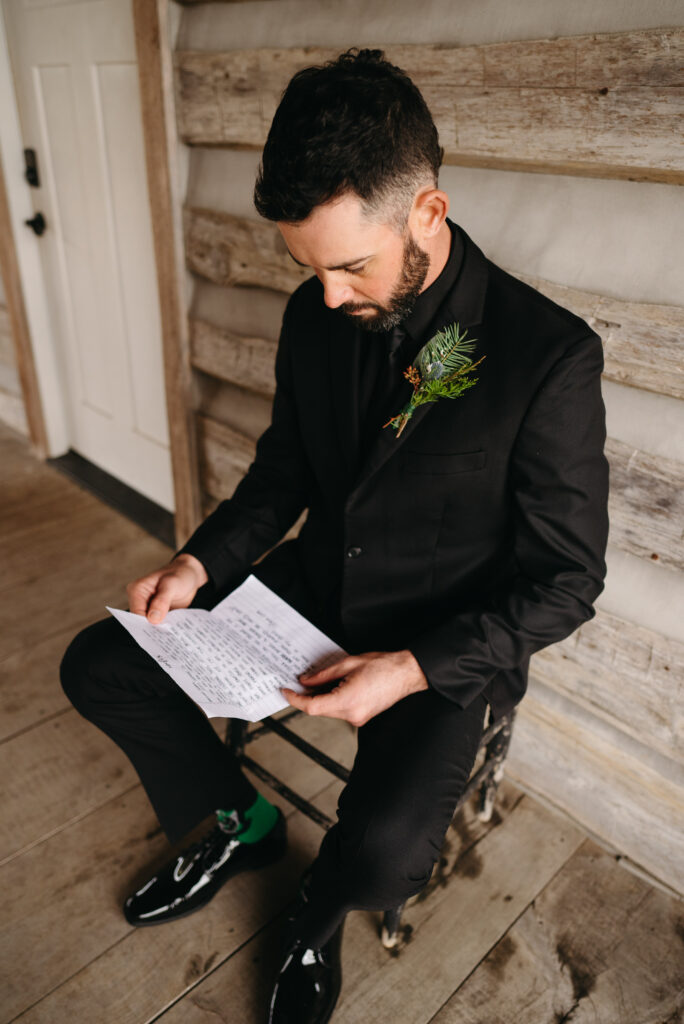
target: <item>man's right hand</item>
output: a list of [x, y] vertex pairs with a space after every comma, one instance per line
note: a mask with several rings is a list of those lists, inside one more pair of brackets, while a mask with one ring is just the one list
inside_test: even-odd
[[183, 553], [179, 555], [166, 565], [128, 584], [126, 588], [128, 596], [130, 611], [147, 617], [148, 621], [157, 624], [161, 623], [170, 609], [187, 608], [191, 603], [198, 589], [208, 581], [209, 577], [202, 563], [192, 555]]

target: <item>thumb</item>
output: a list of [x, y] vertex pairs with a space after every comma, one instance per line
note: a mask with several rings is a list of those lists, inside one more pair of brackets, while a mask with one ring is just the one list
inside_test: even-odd
[[174, 593], [173, 579], [170, 577], [163, 577], [158, 586], [156, 593], [150, 602], [148, 608], [147, 617], [150, 622], [157, 624], [161, 623], [170, 609], [173, 601]]
[[335, 680], [340, 678], [353, 667], [353, 661], [349, 658], [343, 658], [316, 671], [309, 671], [302, 673], [299, 677], [299, 681], [304, 685], [317, 685]]

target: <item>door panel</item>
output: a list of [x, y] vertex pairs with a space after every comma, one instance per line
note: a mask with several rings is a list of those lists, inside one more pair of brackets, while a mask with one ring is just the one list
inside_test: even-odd
[[56, 0], [2, 0], [25, 145], [36, 148], [42, 187], [32, 190], [35, 211], [42, 210], [49, 228], [36, 242], [40, 251], [69, 416], [71, 446], [90, 460], [165, 507], [174, 508], [165, 401], [160, 316], [147, 185], [132, 14], [128, 0], [87, 0], [66, 4]]

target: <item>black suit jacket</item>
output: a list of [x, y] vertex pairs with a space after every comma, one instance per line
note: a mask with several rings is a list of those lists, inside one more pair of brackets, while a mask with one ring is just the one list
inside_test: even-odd
[[293, 294], [285, 312], [276, 363], [277, 386], [271, 425], [259, 440], [255, 460], [231, 500], [222, 502], [182, 549], [200, 558], [217, 590], [233, 589], [256, 559], [281, 539], [305, 508], [309, 512], [298, 538], [275, 547], [254, 571], [267, 583], [351, 651], [410, 648], [432, 687], [464, 707], [483, 690], [498, 716], [524, 695], [530, 654], [566, 636], [594, 613], [591, 605], [604, 586], [608, 471], [604, 454], [605, 418], [599, 383], [603, 360], [601, 340], [584, 321], [500, 269], [462, 232], [465, 249], [459, 277], [440, 311], [441, 324], [456, 322], [478, 341], [475, 357], [487, 356], [477, 371], [478, 383], [461, 397], [419, 407], [399, 439], [391, 428], [379, 430], [357, 470], [359, 361], [362, 346], [377, 341], [324, 303], [320, 282], [312, 277]]

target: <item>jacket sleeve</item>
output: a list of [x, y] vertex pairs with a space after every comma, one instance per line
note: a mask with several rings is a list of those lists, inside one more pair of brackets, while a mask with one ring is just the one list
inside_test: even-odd
[[571, 345], [548, 373], [530, 405], [515, 442], [511, 462], [514, 580], [486, 605], [463, 611], [423, 633], [409, 646], [433, 688], [464, 707], [479, 694], [498, 671], [524, 666], [532, 653], [567, 636], [595, 614], [592, 604], [603, 588], [607, 534], [608, 463], [603, 453], [605, 438], [605, 414], [600, 387], [603, 353], [600, 338], [593, 332]]
[[302, 442], [293, 395], [290, 349], [286, 311], [276, 356], [276, 389], [273, 404], [271, 424], [258, 440], [254, 460], [231, 498], [221, 502], [214, 511], [197, 529], [178, 553], [190, 553], [202, 562], [212, 582], [219, 589], [228, 586], [233, 578], [237, 580], [252, 563], [279, 542], [309, 503], [312, 481], [311, 473]]

